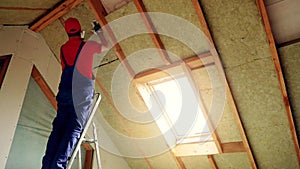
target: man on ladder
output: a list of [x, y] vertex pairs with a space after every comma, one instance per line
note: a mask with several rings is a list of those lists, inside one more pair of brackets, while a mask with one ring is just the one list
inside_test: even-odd
[[56, 97], [58, 107], [57, 114], [52, 124], [53, 126], [52, 131], [49, 137], [45, 154], [42, 161], [42, 169], [65, 169], [67, 164], [68, 159], [77, 143], [87, 120], [93, 100], [94, 90], [94, 83], [92, 71], [93, 55], [101, 52], [102, 44], [106, 47], [107, 44], [101, 32], [100, 35], [101, 44], [91, 41], [85, 43], [81, 37], [81, 27], [79, 21], [74, 18], [70, 18], [65, 21], [65, 30], [68, 35], [69, 39], [61, 48], [61, 52], [60, 56], [61, 60], [62, 70], [61, 80], [59, 86], [59, 91]]

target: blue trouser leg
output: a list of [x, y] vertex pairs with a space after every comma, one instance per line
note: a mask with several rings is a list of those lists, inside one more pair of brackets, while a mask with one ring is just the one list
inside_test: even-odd
[[70, 157], [72, 152], [74, 148], [77, 143], [83, 128], [76, 115], [75, 111], [71, 111], [73, 112], [69, 112], [69, 114], [68, 121], [66, 126], [64, 135], [63, 135], [58, 147], [55, 158], [54, 159], [51, 165], [51, 169], [65, 169], [67, 163], [68, 157]]
[[57, 115], [54, 120], [52, 124], [52, 131], [50, 135], [48, 140], [46, 152], [44, 157], [43, 158], [42, 165], [43, 163], [42, 169], [52, 169], [50, 166], [57, 152], [58, 147], [62, 137], [64, 134], [67, 122], [68, 122], [68, 113], [62, 110], [66, 109], [65, 106], [63, 106], [59, 104], [58, 106]]
[[[84, 77], [79, 76], [79, 81], [73, 83], [77, 85], [75, 87], [74, 94], [69, 86], [60, 85], [59, 92], [57, 96], [58, 108], [56, 117], [53, 122], [53, 129], [51, 133], [48, 141], [47, 148], [45, 155], [43, 158], [43, 165], [42, 169], [65, 169], [66, 167], [67, 161], [73, 151], [74, 148], [77, 143], [81, 133], [84, 125], [89, 114], [90, 108], [93, 101], [93, 81]], [[68, 76], [68, 73], [64, 75]], [[75, 109], [73, 104], [75, 103]]]

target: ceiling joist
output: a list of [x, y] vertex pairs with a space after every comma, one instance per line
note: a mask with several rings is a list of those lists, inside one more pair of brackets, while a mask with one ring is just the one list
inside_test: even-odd
[[195, 9], [200, 23], [202, 28], [202, 30], [204, 33], [208, 38], [213, 46], [211, 50], [211, 52], [218, 70], [222, 77], [225, 83], [226, 87], [227, 99], [233, 113], [235, 117], [241, 136], [251, 165], [253, 169], [257, 169], [257, 165], [256, 163], [251, 149], [241, 120], [235, 103], [229, 86], [220, 60], [213, 41], [209, 28], [207, 24], [200, 5], [198, 0], [192, 0], [193, 5]]
[[212, 169], [218, 169], [217, 165], [214, 159], [213, 155], [209, 155], [207, 156], [210, 163], [212, 167]]
[[157, 31], [153, 24], [149, 15], [148, 14], [144, 4], [142, 1], [143, 0], [134, 0], [135, 5], [137, 8], [147, 29], [148, 29], [150, 35], [162, 59], [165, 63], [166, 65], [171, 64], [171, 61], [168, 55], [166, 50], [165, 49], [164, 45], [161, 40], [158, 34], [157, 35]]
[[30, 29], [33, 31], [38, 32], [40, 31], [52, 23], [56, 20], [61, 17], [68, 12], [73, 8], [80, 4], [83, 0], [67, 0], [65, 1], [50, 12], [36, 22], [32, 24], [29, 28]]
[[117, 41], [105, 17], [107, 13], [106, 12], [101, 1], [99, 0], [88, 0], [88, 4], [89, 4], [97, 20], [103, 29], [103, 30], [108, 36], [111, 43], [112, 45], [113, 43], [116, 50], [116, 53], [120, 61], [128, 72], [131, 77], [134, 77], [135, 73], [131, 66], [129, 64], [127, 60], [126, 61], [126, 56], [121, 47]]
[[262, 19], [265, 29], [268, 40], [271, 53], [276, 71], [281, 90], [282, 95], [285, 106], [285, 108], [290, 127], [290, 132], [291, 132], [294, 145], [298, 160], [299, 165], [300, 163], [300, 153], [299, 144], [296, 131], [292, 113], [290, 104], [288, 96], [284, 79], [277, 51], [275, 41], [273, 36], [271, 27], [267, 13], [263, 0], [256, 0]]

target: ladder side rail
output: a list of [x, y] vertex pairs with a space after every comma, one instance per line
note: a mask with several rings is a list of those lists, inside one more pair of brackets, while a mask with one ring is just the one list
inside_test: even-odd
[[97, 109], [101, 99], [101, 95], [100, 93], [96, 93], [95, 96], [97, 96], [96, 101], [94, 104], [91, 112], [86, 123], [81, 135], [76, 146], [73, 151], [72, 155], [67, 165], [67, 169], [71, 169], [71, 167], [73, 163], [78, 151], [80, 148], [82, 142], [83, 142], [85, 135], [87, 132], [92, 121], [94, 115]]

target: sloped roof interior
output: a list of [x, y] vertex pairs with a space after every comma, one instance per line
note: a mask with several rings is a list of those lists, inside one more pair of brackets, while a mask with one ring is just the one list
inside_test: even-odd
[[[296, 153], [300, 148], [295, 146], [286, 109], [286, 105], [284, 101], [266, 34], [258, 6], [254, 0], [237, 0], [233, 1], [201, 0], [200, 3], [217, 51], [221, 61], [242, 123], [255, 161], [256, 168], [299, 168], [299, 158]], [[122, 134], [137, 138], [150, 137], [158, 133], [160, 129], [153, 123], [145, 124], [135, 123], [123, 117], [112, 103], [112, 82], [114, 74], [120, 66], [120, 60], [114, 47], [104, 56], [97, 73], [96, 89], [103, 94], [103, 98], [100, 109], [105, 120], [115, 130]], [[171, 150], [153, 157], [135, 158], [125, 157], [129, 167], [133, 169], [144, 169], [175, 168], [181, 169], [212, 168], [252, 168], [248, 153], [244, 150], [240, 152], [235, 152], [211, 155], [175, 157]], [[287, 35], [281, 34], [277, 23], [283, 23], [270, 13], [271, 25], [275, 27], [275, 40], [278, 44], [278, 52], [282, 67], [292, 111], [293, 118], [298, 136], [300, 132], [300, 108], [296, 101], [300, 99], [299, 88], [300, 84], [299, 53], [300, 55], [299, 29]], [[53, 10], [63, 2], [58, 0], [36, 1], [5, 0], [0, 2], [0, 24], [9, 25], [31, 25]], [[82, 25], [82, 29], [86, 31], [86, 37], [91, 37], [91, 22], [96, 18], [88, 2], [84, 0], [61, 17], [45, 27], [40, 32], [59, 61], [59, 48], [67, 39], [62, 22], [69, 17], [77, 17]], [[147, 12], [158, 12], [170, 14], [183, 18], [202, 30], [201, 24], [194, 7], [192, 1], [180, 0], [173, 2], [158, 0], [142, 0]], [[243, 142], [243, 137], [229, 99], [225, 105], [224, 111], [216, 130], [221, 143]], [[101, 0], [107, 13], [105, 19], [110, 22], [131, 14], [135, 14], [139, 12], [133, 1], [123, 0]], [[156, 47], [149, 34], [139, 34], [120, 41], [120, 47], [126, 56], [130, 56], [136, 52]], [[179, 41], [167, 36], [158, 35], [166, 50], [182, 59], [194, 56], [210, 50], [206, 48], [195, 53]], [[142, 110], [146, 109], [141, 98], [136, 95], [137, 91], [131, 83], [129, 90], [132, 102]], [[200, 77], [206, 73], [200, 69], [192, 72], [201, 94], [209, 93], [206, 86], [202, 85]], [[268, 9], [273, 12], [276, 5], [289, 2], [295, 4], [292, 9], [298, 4], [292, 0], [265, 0]], [[127, 148], [118, 138], [111, 136], [112, 140], [121, 152], [136, 146], [136, 143], [128, 143]], [[152, 51], [153, 66], [159, 67], [163, 66], [164, 62], [157, 62], [156, 58], [160, 58], [159, 53]], [[143, 64], [143, 60], [136, 59], [132, 66], [135, 71], [142, 71], [139, 66]], [[293, 20], [300, 21], [300, 11], [292, 13]], [[136, 20], [135, 26], [145, 28], [142, 18]], [[102, 122], [101, 116], [96, 115], [95, 121]], [[150, 151], [149, 147], [143, 146], [141, 151]], [[119, 29], [133, 28], [128, 25], [123, 25]], [[126, 90], [120, 82], [119, 88]], [[154, 21], [154, 28], [159, 26]], [[277, 8], [282, 10], [284, 5]]]

